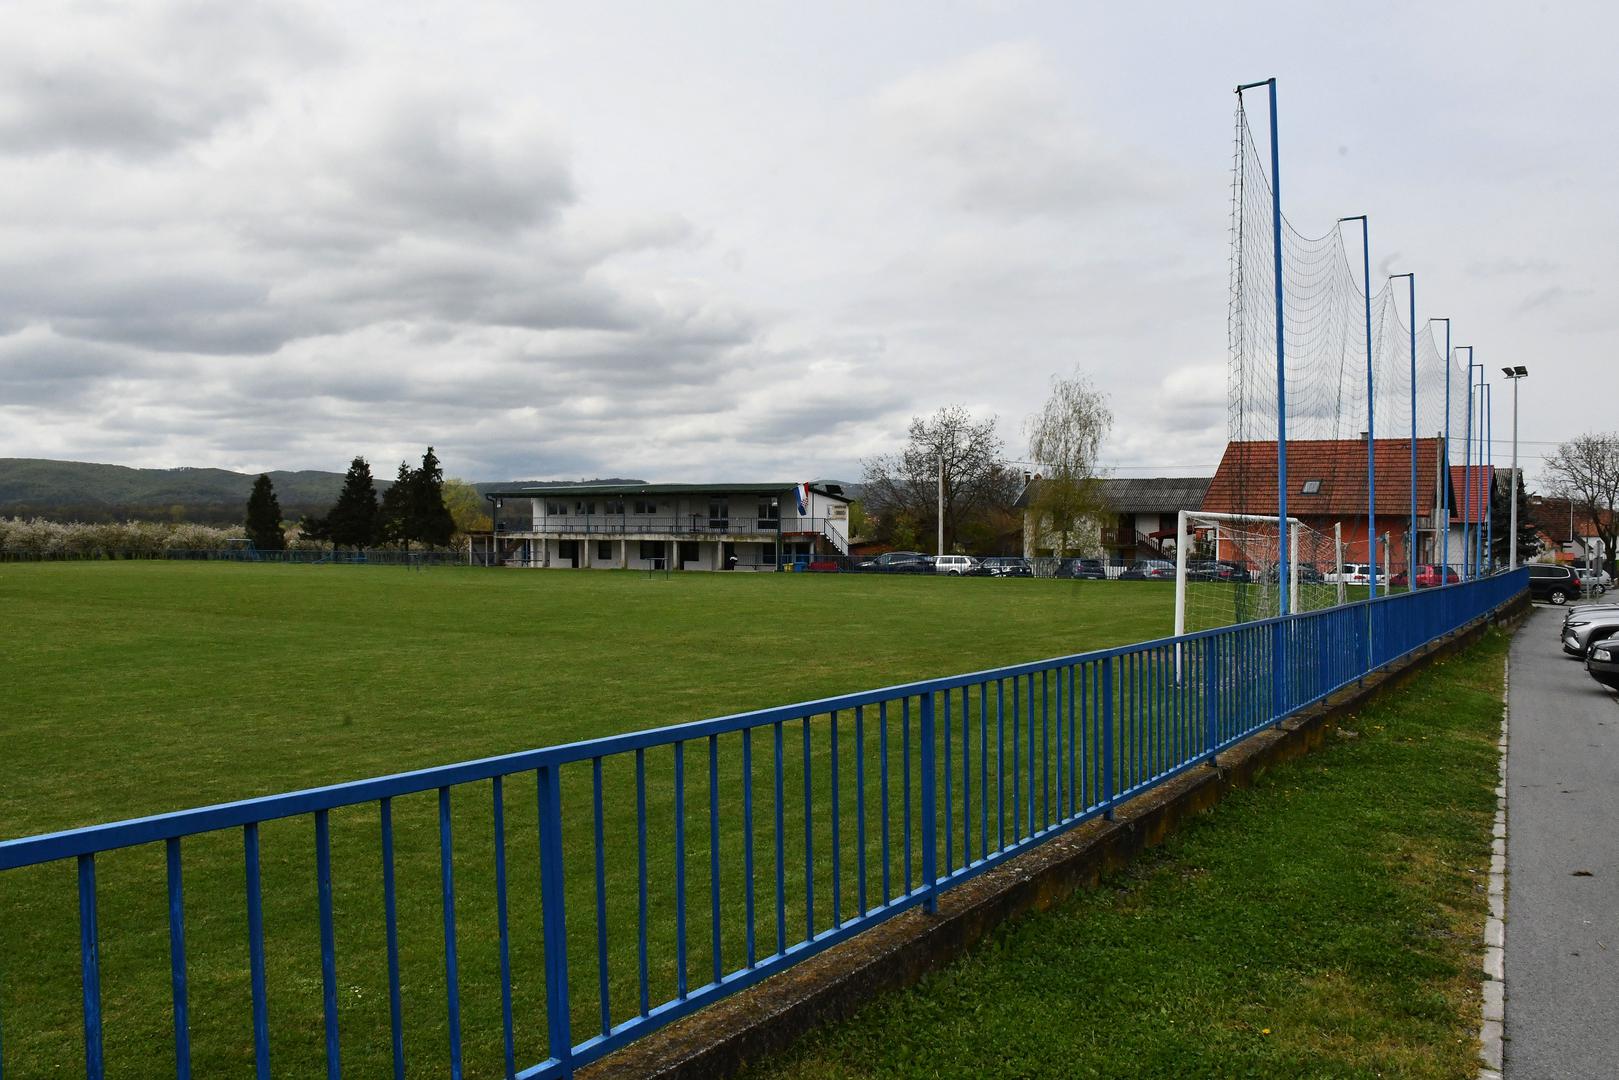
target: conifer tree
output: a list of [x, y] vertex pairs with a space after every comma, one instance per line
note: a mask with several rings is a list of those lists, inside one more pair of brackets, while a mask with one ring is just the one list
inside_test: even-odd
[[343, 487], [336, 502], [323, 520], [324, 539], [328, 539], [337, 547], [363, 548], [377, 541], [379, 532], [379, 508], [373, 479], [367, 461], [362, 457], [355, 457], [345, 475]]
[[407, 551], [415, 536], [414, 517], [414, 493], [417, 482], [417, 475], [405, 462], [401, 462], [394, 482], [384, 493], [381, 501], [379, 518], [381, 539], [390, 543], [402, 543]]
[[441, 467], [433, 448], [429, 446], [423, 456], [420, 468], [412, 475], [411, 492], [411, 534], [425, 546], [436, 547], [447, 546], [455, 530], [455, 522], [444, 500], [444, 481]]
[[267, 474], [261, 474], [255, 479], [247, 504], [245, 525], [247, 535], [257, 550], [282, 550], [285, 546], [285, 539], [282, 527], [282, 512], [271, 481]]

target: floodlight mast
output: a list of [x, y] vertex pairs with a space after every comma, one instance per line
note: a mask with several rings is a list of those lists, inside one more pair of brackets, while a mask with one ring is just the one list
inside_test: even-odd
[[1509, 547], [1509, 570], [1515, 570], [1518, 566], [1517, 544], [1518, 540], [1518, 415], [1518, 381], [1528, 375], [1527, 368], [1521, 364], [1516, 366], [1503, 368], [1504, 375], [1512, 382], [1513, 390], [1512, 451], [1512, 467], [1509, 482], [1511, 486], [1511, 497]]

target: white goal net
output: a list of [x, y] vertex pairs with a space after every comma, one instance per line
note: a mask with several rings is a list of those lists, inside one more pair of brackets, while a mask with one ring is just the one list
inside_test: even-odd
[[1290, 518], [1287, 533], [1288, 612], [1281, 611], [1282, 532], [1275, 517], [1183, 511], [1179, 516], [1176, 547], [1175, 632], [1179, 634], [1273, 617], [1279, 614], [1318, 610], [1344, 603], [1347, 598], [1341, 539], [1335, 533], [1323, 533]]

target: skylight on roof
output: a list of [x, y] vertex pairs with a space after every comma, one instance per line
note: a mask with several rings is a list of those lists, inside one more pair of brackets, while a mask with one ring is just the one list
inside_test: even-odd
[[1318, 478], [1304, 481], [1300, 494], [1307, 495], [1312, 495], [1320, 493], [1321, 487], [1321, 482]]

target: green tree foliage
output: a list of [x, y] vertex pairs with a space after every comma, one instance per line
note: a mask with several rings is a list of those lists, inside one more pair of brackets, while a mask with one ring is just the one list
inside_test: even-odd
[[306, 518], [301, 525], [305, 537], [327, 541], [338, 547], [363, 548], [376, 542], [380, 532], [380, 514], [374, 483], [368, 463], [363, 457], [355, 457], [345, 475], [343, 486], [336, 501], [327, 514], [319, 518]]
[[379, 508], [379, 537], [385, 542], [402, 544], [407, 551], [414, 537], [413, 518], [413, 497], [416, 475], [407, 463], [401, 462], [394, 482], [383, 494]]
[[260, 474], [255, 480], [247, 503], [245, 528], [248, 537], [258, 550], [282, 550], [285, 546], [285, 538], [282, 525], [282, 511], [271, 480], [267, 474]]
[[488, 532], [492, 527], [492, 520], [489, 511], [489, 504], [471, 483], [461, 479], [452, 478], [444, 480], [443, 491], [443, 501], [453, 520], [456, 533], [462, 535], [474, 532]]
[[[1490, 512], [1493, 537], [1492, 556], [1495, 564], [1505, 567], [1510, 554], [1511, 508], [1511, 470], [1502, 470], [1497, 473], [1497, 482], [1491, 487]], [[1520, 562], [1530, 559], [1540, 551], [1539, 533], [1530, 513], [1530, 497], [1523, 487], [1521, 469], [1517, 477], [1518, 517], [1518, 537], [1517, 554]]]
[[1063, 557], [1072, 548], [1089, 521], [1103, 511], [1097, 473], [1101, 443], [1111, 428], [1112, 416], [1104, 396], [1078, 373], [1070, 377], [1053, 376], [1051, 392], [1041, 411], [1030, 417], [1027, 423], [1031, 457], [1040, 471], [1041, 480], [1033, 489], [1030, 506], [1043, 539], [1049, 543], [1057, 557]]
[[442, 469], [432, 447], [428, 447], [417, 469], [401, 461], [395, 481], [384, 494], [379, 511], [380, 537], [387, 542], [402, 544], [407, 550], [414, 541], [430, 548], [447, 546], [456, 531], [456, 523], [445, 503]]
[[456, 530], [455, 522], [445, 503], [444, 492], [445, 483], [441, 466], [432, 446], [428, 446], [421, 463], [413, 478], [411, 506], [414, 538], [427, 546], [440, 547], [447, 546]]

